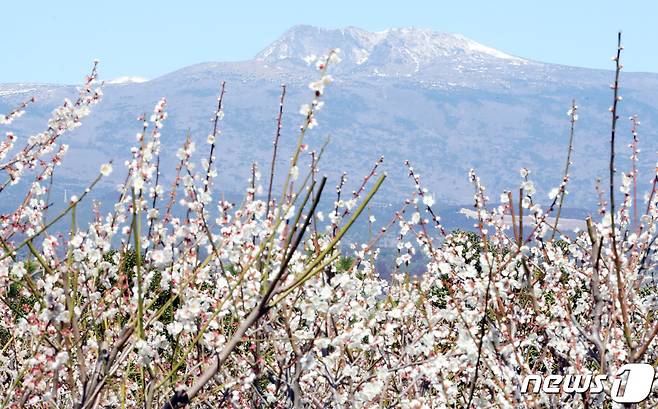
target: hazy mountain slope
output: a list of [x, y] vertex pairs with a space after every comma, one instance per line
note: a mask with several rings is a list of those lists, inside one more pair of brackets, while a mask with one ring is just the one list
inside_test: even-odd
[[[530, 167], [543, 195], [560, 181], [566, 153], [569, 123], [566, 112], [573, 97], [578, 101], [580, 117], [577, 125], [573, 174], [568, 206], [585, 207], [594, 203], [593, 182], [597, 176], [605, 176], [608, 151], [612, 72], [545, 64], [506, 54], [460, 36], [417, 29], [394, 29], [373, 34], [356, 28], [325, 30], [305, 25], [293, 28], [249, 61], [197, 64], [146, 82], [129, 82], [106, 85], [104, 99], [84, 125], [68, 137], [71, 148], [66, 166], [57, 174], [57, 188], [75, 190], [92, 177], [100, 163], [112, 158], [120, 163], [126, 158], [140, 124], [134, 118], [143, 112], [150, 112], [158, 98], [167, 96], [169, 116], [162, 137], [167, 163], [173, 167], [175, 153], [189, 129], [202, 155], [220, 81], [226, 80], [225, 115], [218, 156], [220, 178], [216, 188], [229, 194], [241, 191], [246, 184], [249, 166], [254, 159], [265, 168], [269, 163], [280, 84], [288, 84], [288, 96], [285, 109], [282, 162], [286, 159], [296, 137], [296, 130], [302, 118], [297, 112], [300, 104], [308, 101], [310, 92], [306, 84], [318, 74], [303, 58], [338, 46], [344, 60], [333, 72], [336, 81], [327, 92], [326, 105], [319, 117], [320, 126], [309, 135], [310, 147], [319, 149], [328, 134], [332, 136], [323, 167], [334, 185], [342, 170], [351, 173], [351, 186], [356, 185], [378, 157], [384, 154], [390, 176], [378, 201], [398, 203], [412, 189], [402, 163], [409, 158], [429, 188], [438, 193], [438, 201], [445, 205], [469, 203], [472, 195], [467, 176], [468, 168], [477, 168], [495, 201], [501, 189], [517, 187], [519, 167]], [[628, 157], [629, 125], [626, 117], [637, 112], [643, 122], [640, 132], [643, 168], [648, 172], [654, 167], [658, 136], [658, 74], [623, 73], [619, 149], [623, 158]], [[43, 126], [50, 110], [66, 96], [74, 96], [74, 86], [20, 84], [0, 84], [0, 113], [33, 93], [40, 101], [10, 128], [23, 137]], [[104, 184], [105, 194], [120, 178], [122, 173], [116, 171], [113, 182]], [[642, 182], [652, 177], [645, 172]]]

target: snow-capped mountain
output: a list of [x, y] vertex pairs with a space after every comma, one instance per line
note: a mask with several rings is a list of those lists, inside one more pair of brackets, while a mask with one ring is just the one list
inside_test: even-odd
[[257, 55], [256, 60], [276, 64], [287, 63], [300, 65], [308, 63], [308, 56], [326, 54], [328, 44], [340, 44], [344, 63], [341, 67], [341, 71], [355, 70], [382, 75], [409, 75], [423, 71], [438, 63], [456, 64], [474, 64], [478, 65], [504, 59], [509, 64], [527, 64], [528, 61], [491, 48], [457, 34], [438, 33], [427, 29], [409, 28], [397, 28], [376, 32], [370, 32], [353, 27], [337, 30], [330, 30], [309, 26], [297, 26], [288, 31], [278, 40]]
[[[118, 165], [129, 156], [129, 149], [140, 126], [135, 116], [152, 110], [159, 97], [167, 96], [169, 117], [162, 132], [165, 163], [175, 163], [174, 155], [189, 130], [197, 141], [198, 151], [203, 151], [220, 82], [226, 80], [225, 112], [218, 152], [219, 180], [215, 188], [229, 194], [243, 191], [252, 161], [258, 162], [264, 170], [268, 166], [281, 82], [287, 84], [281, 160], [291, 151], [300, 120], [299, 106], [311, 99], [307, 84], [318, 75], [308, 56], [325, 54], [331, 48], [340, 48], [343, 62], [331, 71], [336, 80], [326, 92], [326, 105], [318, 118], [320, 126], [309, 134], [310, 149], [318, 149], [331, 136], [322, 167], [334, 185], [343, 171], [349, 171], [351, 186], [357, 186], [378, 157], [385, 155], [385, 169], [390, 173], [378, 200], [384, 204], [398, 203], [413, 190], [402, 162], [409, 158], [428, 188], [436, 193], [437, 203], [447, 205], [470, 203], [473, 193], [467, 177], [469, 168], [476, 168], [495, 201], [502, 189], [518, 189], [520, 167], [528, 167], [538, 186], [539, 201], [547, 201], [546, 193], [561, 181], [567, 148], [569, 119], [565, 114], [574, 98], [578, 101], [580, 118], [576, 126], [574, 162], [567, 206], [588, 207], [596, 201], [593, 186], [597, 175], [605, 178], [608, 155], [612, 71], [577, 68], [531, 61], [496, 50], [459, 35], [439, 33], [424, 29], [404, 28], [370, 32], [352, 27], [332, 30], [296, 25], [248, 62], [210, 62], [190, 66], [146, 82], [130, 81], [106, 84], [104, 99], [84, 124], [67, 138], [71, 150], [54, 183], [70, 192], [82, 187], [98, 169], [98, 164], [113, 158]], [[643, 176], [640, 181], [650, 180], [658, 144], [658, 74], [622, 73], [622, 100], [620, 106], [622, 119], [636, 113], [641, 117], [640, 140]], [[38, 101], [11, 129], [21, 138], [44, 127], [49, 113], [63, 98], [75, 95], [75, 87], [37, 84], [0, 84], [0, 113], [5, 111], [30, 95], [37, 94]], [[622, 120], [619, 125], [619, 173], [627, 169], [623, 160], [631, 154], [625, 148], [630, 139], [629, 124]], [[122, 175], [116, 171], [114, 182], [103, 185], [108, 192]]]

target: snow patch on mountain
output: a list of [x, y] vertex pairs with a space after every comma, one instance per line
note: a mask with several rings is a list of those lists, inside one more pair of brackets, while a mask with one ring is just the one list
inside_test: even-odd
[[349, 27], [342, 29], [325, 29], [311, 26], [302, 25], [293, 27], [263, 51], [256, 55], [256, 60], [272, 64], [286, 62], [303, 63], [309, 55], [322, 55], [328, 51], [327, 46], [340, 48], [343, 59], [348, 66], [368, 66], [368, 71], [372, 72], [377, 68], [394, 65], [399, 72], [408, 74], [417, 73], [425, 66], [445, 60], [483, 61], [496, 60], [517, 65], [522, 64], [528, 61], [481, 44], [462, 35], [436, 32], [429, 29], [415, 28], [394, 28], [376, 32], [371, 32], [355, 27]]
[[10, 89], [4, 90], [0, 89], [0, 96], [6, 96], [22, 94], [28, 93], [36, 91], [36, 88], [21, 88], [17, 89]]
[[112, 85], [121, 84], [142, 83], [149, 81], [148, 80], [148, 79], [142, 77], [136, 76], [122, 76], [108, 81], [106, 81], [106, 84], [114, 84]]

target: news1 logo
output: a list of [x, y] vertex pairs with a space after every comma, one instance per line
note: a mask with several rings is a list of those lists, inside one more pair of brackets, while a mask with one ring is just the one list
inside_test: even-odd
[[[611, 399], [617, 403], [638, 403], [644, 401], [649, 395], [652, 389], [655, 373], [653, 366], [648, 364], [629, 363], [619, 368], [614, 377], [610, 391]], [[559, 394], [561, 389], [567, 393], [583, 393], [588, 391], [592, 393], [601, 393], [604, 389], [603, 382], [608, 380], [608, 375], [584, 375], [576, 374], [540, 376], [533, 373], [525, 377], [522, 384], [521, 393], [527, 393], [531, 382], [535, 381], [531, 393], [538, 393], [540, 390], [548, 394]], [[627, 375], [624, 382], [623, 375]]]

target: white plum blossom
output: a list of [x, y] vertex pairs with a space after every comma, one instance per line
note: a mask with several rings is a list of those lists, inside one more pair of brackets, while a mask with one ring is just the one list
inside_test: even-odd
[[548, 197], [552, 200], [558, 197], [559, 193], [560, 193], [560, 189], [558, 188], [553, 188], [549, 193]]
[[423, 204], [429, 207], [431, 207], [435, 204], [434, 197], [431, 195], [424, 195], [423, 200]]
[[534, 184], [532, 181], [523, 181], [521, 185], [521, 189], [523, 189], [525, 194], [528, 196], [533, 196], [536, 191]]
[[111, 164], [109, 163], [105, 163], [101, 165], [100, 169], [100, 173], [104, 176], [106, 177], [110, 175], [111, 174], [113, 169]]

